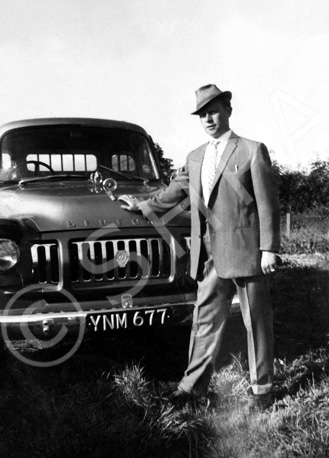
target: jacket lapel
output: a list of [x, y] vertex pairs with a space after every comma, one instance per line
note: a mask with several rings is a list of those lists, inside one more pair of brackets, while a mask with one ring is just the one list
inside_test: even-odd
[[194, 196], [202, 197], [201, 173], [201, 169], [207, 145], [206, 143], [199, 148], [195, 151], [191, 157], [190, 168], [190, 183], [193, 183], [194, 188], [193, 191]]

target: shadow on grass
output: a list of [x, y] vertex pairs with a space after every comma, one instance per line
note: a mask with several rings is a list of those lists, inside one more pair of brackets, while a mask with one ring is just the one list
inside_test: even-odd
[[328, 343], [329, 325], [329, 263], [315, 264], [310, 266], [298, 264], [287, 260], [271, 279], [271, 291], [274, 313], [275, 351], [275, 357], [290, 361], [308, 352], [322, 347], [326, 347]]
[[305, 256], [288, 257], [281, 267], [271, 279], [270, 286], [274, 312], [275, 356], [275, 381], [276, 399], [280, 400], [287, 395], [293, 396], [302, 388], [307, 388], [313, 383], [320, 380], [328, 373], [329, 363], [328, 343], [329, 329], [329, 265], [327, 256], [321, 257], [318, 263], [316, 256]]
[[[181, 458], [196, 456], [192, 452], [197, 446], [207, 450], [209, 437], [213, 434], [211, 428], [203, 417], [196, 417], [192, 411], [173, 411], [172, 407], [164, 402], [161, 395], [161, 386], [157, 386], [156, 379], [150, 379], [151, 370], [159, 371], [160, 361], [152, 368], [152, 362], [157, 361], [153, 354], [163, 350], [158, 349], [141, 356], [147, 342], [145, 337], [136, 345], [136, 336], [119, 344], [109, 340], [100, 342], [85, 342], [72, 358], [59, 366], [44, 368], [36, 368], [23, 363], [11, 355], [4, 386], [0, 394], [0, 407], [2, 414], [0, 421], [0, 456], [8, 458], [77, 458], [83, 456], [87, 458], [127, 458], [162, 457]], [[132, 349], [135, 349], [134, 360], [142, 359], [141, 363], [133, 364]], [[144, 369], [144, 361], [148, 362], [148, 375]], [[170, 360], [180, 359], [178, 355]], [[175, 376], [175, 370], [169, 378]]]

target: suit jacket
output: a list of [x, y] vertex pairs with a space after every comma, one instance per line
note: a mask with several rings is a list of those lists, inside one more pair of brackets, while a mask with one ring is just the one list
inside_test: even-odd
[[186, 196], [190, 195], [191, 211], [191, 278], [197, 277], [205, 224], [208, 224], [213, 257], [217, 274], [223, 278], [230, 278], [252, 276], [261, 274], [261, 251], [278, 252], [280, 243], [280, 211], [276, 185], [267, 148], [264, 144], [240, 137], [232, 132], [217, 169], [208, 204], [203, 201], [201, 179], [201, 168], [207, 144], [203, 145], [190, 153], [185, 166], [165, 190], [144, 202], [139, 204], [140, 209], [147, 215], [149, 211], [162, 212], [170, 209], [181, 202]]

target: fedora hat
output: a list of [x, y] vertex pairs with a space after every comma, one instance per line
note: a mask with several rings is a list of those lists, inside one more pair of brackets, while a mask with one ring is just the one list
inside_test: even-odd
[[208, 84], [210, 85], [203, 86], [196, 90], [195, 95], [196, 93], [196, 110], [190, 114], [194, 115], [198, 115], [201, 109], [214, 99], [218, 97], [227, 97], [230, 101], [233, 94], [229, 91], [221, 91], [217, 86], [213, 84]]

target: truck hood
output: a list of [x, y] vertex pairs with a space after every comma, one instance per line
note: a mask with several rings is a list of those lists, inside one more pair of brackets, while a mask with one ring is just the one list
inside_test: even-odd
[[[70, 182], [63, 181], [54, 183], [29, 183], [22, 186], [16, 185], [0, 188], [0, 218], [30, 220], [39, 232], [68, 231], [94, 229], [113, 224], [119, 227], [149, 226], [150, 222], [139, 213], [129, 212], [121, 208], [122, 202], [116, 198], [123, 194], [133, 194], [140, 198], [146, 199], [160, 190], [163, 186], [158, 184], [154, 186], [136, 183], [126, 183], [119, 185], [113, 194], [116, 200], [111, 200], [102, 187], [86, 181]], [[189, 216], [187, 212], [182, 212], [166, 225], [189, 225]]]

